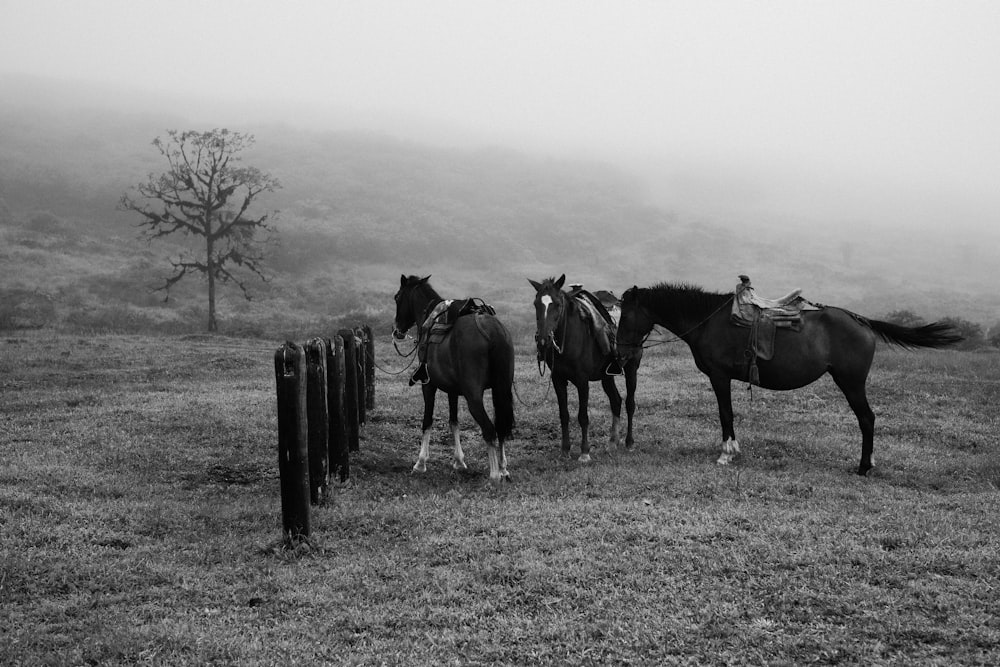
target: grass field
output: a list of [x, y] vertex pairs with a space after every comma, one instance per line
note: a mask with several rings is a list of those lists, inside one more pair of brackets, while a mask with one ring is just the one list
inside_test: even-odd
[[[855, 419], [829, 377], [798, 392], [734, 391], [742, 455], [732, 467], [718, 467], [719, 430], [714, 396], [684, 347], [649, 350], [640, 373], [636, 452], [607, 450], [608, 406], [596, 385], [591, 397], [596, 460], [587, 466], [560, 458], [555, 402], [526, 347], [517, 359], [518, 425], [508, 451], [512, 483], [489, 484], [486, 457], [463, 406], [468, 473], [452, 471], [445, 424], [446, 400], [438, 400], [438, 429], [427, 474], [410, 474], [419, 441], [420, 392], [399, 375], [377, 374], [377, 402], [352, 463], [352, 480], [312, 513], [313, 539], [293, 550], [282, 548], [272, 355], [279, 342], [211, 337], [80, 336], [36, 332], [0, 337], [0, 663], [7, 664], [806, 664], [997, 664], [1000, 660], [1000, 454], [997, 450], [1000, 354], [879, 350], [868, 388], [876, 415], [875, 469], [867, 479], [855, 476], [860, 438]], [[402, 368], [387, 340], [376, 342], [380, 367]]]

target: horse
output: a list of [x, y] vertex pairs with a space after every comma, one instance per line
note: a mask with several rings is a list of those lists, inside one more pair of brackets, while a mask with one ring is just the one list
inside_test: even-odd
[[[865, 476], [872, 467], [875, 416], [866, 395], [866, 382], [874, 356], [877, 339], [904, 348], [944, 348], [963, 339], [945, 323], [937, 322], [915, 327], [907, 327], [864, 317], [842, 308], [820, 306], [801, 312], [801, 330], [775, 329], [772, 358], [751, 360], [758, 366], [754, 384], [773, 390], [789, 390], [804, 387], [828, 373], [843, 393], [856, 417], [862, 434], [861, 456], [857, 474]], [[647, 288], [631, 287], [622, 296], [618, 346], [623, 359], [636, 354], [655, 325], [660, 325], [688, 344], [698, 369], [708, 377], [717, 399], [723, 441], [719, 464], [728, 464], [740, 451], [733, 427], [731, 380], [750, 381], [748, 365], [750, 330], [730, 321], [734, 294], [710, 293], [692, 285], [660, 283]]]
[[[509, 478], [504, 443], [511, 435], [514, 424], [513, 398], [514, 350], [511, 338], [505, 326], [492, 313], [478, 312], [459, 316], [441, 340], [427, 343], [427, 381], [421, 385], [424, 402], [421, 444], [417, 461], [413, 468], [414, 472], [426, 472], [436, 393], [439, 389], [449, 396], [449, 424], [454, 446], [454, 469], [466, 469], [458, 421], [458, 397], [464, 397], [470, 412], [479, 426], [487, 447], [491, 482]], [[393, 337], [401, 340], [407, 331], [416, 324], [423, 328], [425, 320], [433, 308], [444, 301], [429, 283], [429, 276], [423, 278], [401, 275], [400, 287], [394, 297], [396, 306]], [[491, 389], [495, 420], [491, 420], [484, 406], [485, 389]], [[431, 332], [421, 331], [424, 336]]]
[[[571, 449], [569, 431], [568, 386], [570, 382], [576, 387], [578, 396], [578, 420], [581, 430], [581, 453], [578, 460], [585, 463], [590, 461], [589, 426], [589, 382], [599, 381], [608, 397], [612, 414], [609, 442], [616, 447], [620, 446], [620, 421], [622, 400], [613, 376], [606, 371], [617, 362], [617, 353], [603, 350], [592, 327], [583, 317], [583, 306], [573, 297], [562, 289], [565, 282], [565, 274], [558, 279], [549, 278], [539, 282], [527, 279], [536, 291], [534, 302], [537, 323], [536, 338], [540, 368], [543, 362], [550, 370], [552, 383], [557, 397], [561, 430], [561, 455], [568, 457]], [[627, 389], [626, 407], [628, 416], [626, 447], [631, 448], [634, 442], [633, 431], [633, 417], [635, 406], [635, 392], [639, 359], [635, 357], [623, 366]]]

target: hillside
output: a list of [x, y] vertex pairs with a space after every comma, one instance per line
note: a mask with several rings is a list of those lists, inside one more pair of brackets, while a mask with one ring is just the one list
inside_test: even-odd
[[[278, 337], [298, 335], [361, 319], [388, 329], [392, 294], [402, 273], [433, 274], [435, 287], [446, 296], [478, 295], [492, 302], [519, 330], [531, 328], [531, 291], [525, 279], [565, 273], [574, 281], [622, 292], [627, 286], [664, 280], [687, 281], [720, 291], [730, 289], [739, 273], [749, 273], [765, 295], [802, 287], [811, 298], [877, 316], [904, 307], [926, 317], [959, 316], [988, 326], [1000, 319], [1000, 299], [990, 287], [992, 267], [1000, 265], [1000, 239], [954, 238], [948, 229], [917, 235], [902, 229], [880, 229], [863, 221], [841, 221], [791, 232], [774, 219], [728, 220], [651, 206], [639, 177], [605, 164], [523, 154], [499, 148], [464, 149], [431, 147], [387, 136], [347, 132], [313, 132], [273, 125], [233, 128], [256, 135], [257, 143], [244, 160], [278, 177], [284, 187], [259, 203], [276, 211], [280, 242], [269, 262], [273, 280], [254, 286], [254, 301], [247, 303], [235, 288], [220, 293], [220, 319], [224, 330]], [[150, 141], [170, 129], [188, 129], [184, 119], [146, 112], [110, 111], [97, 107], [38, 108], [9, 99], [0, 104], [0, 249], [2, 262], [0, 326], [62, 326], [88, 329], [197, 330], [204, 319], [200, 284], [180, 285], [167, 303], [150, 289], [165, 277], [171, 244], [139, 240], [133, 219], [115, 209], [124, 190], [164, 167]]]

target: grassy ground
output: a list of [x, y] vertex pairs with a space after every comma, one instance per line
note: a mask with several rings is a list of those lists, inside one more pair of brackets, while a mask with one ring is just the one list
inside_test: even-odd
[[[281, 547], [272, 354], [278, 342], [205, 337], [86, 337], [40, 333], [0, 337], [0, 662], [7, 664], [761, 664], [994, 664], [1000, 661], [1000, 577], [998, 528], [1000, 355], [979, 353], [879, 351], [869, 385], [877, 420], [875, 470], [867, 479], [855, 476], [860, 438], [854, 418], [829, 378], [797, 392], [734, 391], [743, 456], [731, 467], [715, 466], [719, 437], [714, 396], [684, 349], [651, 350], [640, 373], [637, 451], [617, 453], [603, 446], [609, 423], [606, 402], [596, 385], [592, 396], [595, 461], [587, 466], [559, 458], [555, 403], [527, 350], [518, 357], [518, 428], [508, 450], [512, 484], [489, 484], [485, 452], [463, 407], [468, 473], [452, 471], [444, 423], [446, 401], [438, 403], [439, 428], [427, 474], [411, 475], [419, 438], [420, 393], [401, 376], [378, 372], [377, 403], [353, 463], [353, 479], [313, 512], [313, 540], [291, 551]], [[384, 370], [403, 367], [386, 340], [379, 340], [377, 361]]]

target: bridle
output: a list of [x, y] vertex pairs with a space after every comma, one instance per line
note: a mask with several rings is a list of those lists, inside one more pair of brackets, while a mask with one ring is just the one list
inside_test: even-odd
[[[566, 297], [562, 290], [556, 290], [557, 297], [561, 308], [561, 312], [555, 324], [544, 338], [545, 344], [542, 345], [543, 355], [537, 359], [540, 376], [544, 376], [544, 370], [547, 360], [550, 365], [554, 363], [556, 353], [562, 355], [565, 344], [567, 329], [565, 322], [569, 308], [566, 304]], [[561, 327], [562, 329], [561, 343], [556, 341], [556, 331]], [[535, 338], [537, 346], [542, 341], [536, 330]], [[546, 352], [549, 353], [546, 357]]]
[[[402, 330], [398, 329], [394, 320], [392, 335], [394, 348], [399, 356], [409, 356], [415, 353], [416, 349], [416, 344], [410, 352], [406, 353], [401, 352], [399, 348], [399, 342], [408, 338], [412, 338], [406, 332], [417, 323], [416, 316], [414, 313], [414, 320], [406, 329]], [[411, 286], [406, 295], [409, 300], [410, 311], [415, 313], [416, 309], [414, 306], [413, 301], [416, 294], [416, 288]], [[397, 305], [397, 309], [403, 295], [403, 288], [394, 295], [394, 299]], [[431, 306], [430, 302], [424, 312]]]

